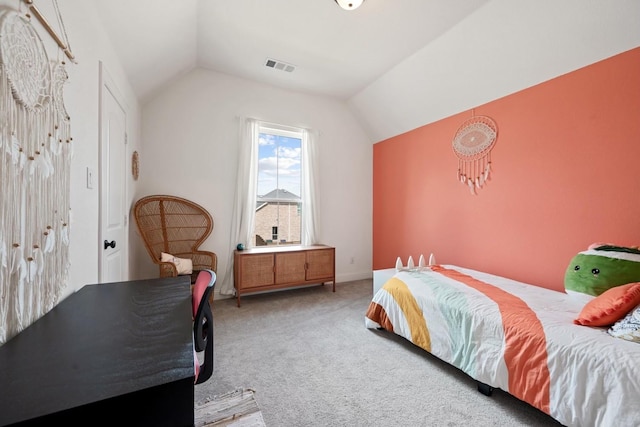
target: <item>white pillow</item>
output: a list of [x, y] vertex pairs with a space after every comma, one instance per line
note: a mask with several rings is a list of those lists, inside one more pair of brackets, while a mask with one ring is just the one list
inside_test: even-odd
[[608, 333], [612, 336], [626, 340], [640, 343], [640, 305], [638, 305], [623, 318], [619, 320], [612, 326], [608, 329]]
[[161, 252], [161, 262], [170, 262], [176, 265], [178, 275], [187, 275], [192, 274], [193, 271], [192, 260], [190, 259], [179, 258], [167, 253]]

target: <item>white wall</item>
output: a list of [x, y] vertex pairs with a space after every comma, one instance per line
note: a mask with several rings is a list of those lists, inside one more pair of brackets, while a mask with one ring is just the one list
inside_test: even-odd
[[631, 49], [640, 46], [640, 1], [634, 0], [601, 1], [597, 0], [492, 0], [437, 39], [394, 67], [369, 86], [350, 99], [349, 104], [374, 143], [403, 133], [463, 111], [470, 111], [475, 107]]
[[[320, 131], [319, 145], [320, 159], [320, 241], [336, 247], [336, 275], [339, 282], [371, 277], [372, 231], [372, 144], [345, 105], [333, 99], [292, 92], [219, 73], [196, 69], [178, 79], [144, 105], [142, 112], [142, 141], [140, 186], [136, 198], [152, 194], [170, 194], [190, 199], [206, 208], [214, 216], [215, 225], [212, 235], [201, 247], [217, 253], [219, 259], [218, 272], [222, 281], [231, 279], [226, 273], [232, 251], [238, 242], [232, 241], [230, 229], [238, 158], [238, 117], [245, 116], [287, 125], [304, 127]], [[132, 245], [138, 256], [132, 267], [134, 276], [141, 278], [157, 276], [157, 269], [150, 261], [139, 238]], [[350, 264], [352, 256], [356, 262]]]
[[[86, 167], [90, 168], [99, 173], [99, 61], [104, 63], [125, 99], [128, 111], [129, 154], [135, 150], [139, 140], [139, 106], [122, 70], [120, 63], [105, 34], [92, 2], [84, 0], [64, 0], [59, 3], [72, 51], [79, 63], [73, 64], [58, 49], [56, 44], [40, 25], [34, 17], [31, 21], [38, 32], [48, 52], [49, 59], [65, 58], [69, 79], [64, 89], [65, 106], [71, 118], [71, 133], [74, 143], [74, 151], [71, 167], [71, 180], [70, 267], [68, 284], [63, 293], [63, 297], [87, 284], [98, 283], [98, 257], [101, 250], [98, 238], [99, 194], [97, 185], [92, 189], [86, 189]], [[35, 1], [37, 6], [57, 32], [62, 35], [57, 23], [53, 2]], [[28, 9], [21, 0], [0, 0], [0, 7], [14, 9], [19, 5], [24, 12]], [[134, 184], [129, 173], [129, 201], [133, 195]]]

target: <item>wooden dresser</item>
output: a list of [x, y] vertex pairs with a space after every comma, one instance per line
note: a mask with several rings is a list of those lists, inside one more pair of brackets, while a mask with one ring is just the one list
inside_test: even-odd
[[261, 247], [240, 251], [236, 250], [234, 256], [234, 278], [237, 297], [237, 304], [240, 308], [240, 295], [312, 284], [333, 282], [333, 292], [335, 292], [335, 248], [323, 245], [315, 245], [313, 246], [277, 246]]

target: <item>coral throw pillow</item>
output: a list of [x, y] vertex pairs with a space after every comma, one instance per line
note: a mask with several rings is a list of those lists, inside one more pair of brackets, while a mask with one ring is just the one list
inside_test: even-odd
[[192, 260], [190, 259], [179, 258], [167, 253], [161, 252], [161, 262], [170, 262], [176, 265], [178, 275], [187, 275], [192, 274], [193, 268], [192, 264]]
[[578, 316], [574, 321], [575, 324], [587, 326], [607, 326], [611, 325], [622, 318], [640, 303], [640, 282], [635, 282], [624, 285], [617, 286], [606, 291], [586, 304]]

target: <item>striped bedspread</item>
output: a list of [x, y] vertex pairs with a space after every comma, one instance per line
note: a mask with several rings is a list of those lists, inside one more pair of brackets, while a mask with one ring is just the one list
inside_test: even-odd
[[572, 324], [583, 306], [567, 294], [456, 266], [442, 265], [410, 271], [399, 271], [373, 297], [365, 317], [367, 328], [383, 328], [403, 337], [441, 359], [457, 367], [476, 380], [507, 392], [541, 410], [567, 426], [640, 426], [640, 344], [610, 337], [604, 328], [593, 328]]

